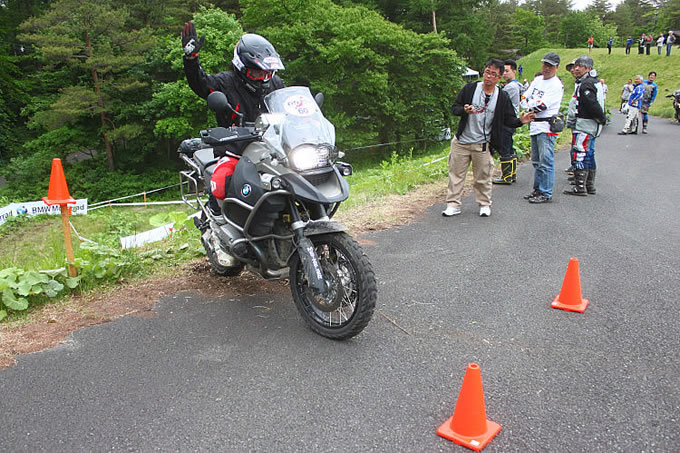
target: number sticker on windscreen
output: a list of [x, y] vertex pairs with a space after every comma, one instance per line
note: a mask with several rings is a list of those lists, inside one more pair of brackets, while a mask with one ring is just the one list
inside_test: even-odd
[[295, 95], [290, 97], [284, 102], [284, 106], [286, 113], [297, 116], [309, 116], [317, 112], [317, 105], [315, 101], [308, 96], [300, 95]]

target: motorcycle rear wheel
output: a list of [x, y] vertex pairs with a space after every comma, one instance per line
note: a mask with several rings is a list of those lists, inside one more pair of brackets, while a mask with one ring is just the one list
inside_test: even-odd
[[359, 334], [369, 322], [373, 314], [377, 298], [377, 286], [374, 273], [368, 259], [357, 242], [344, 232], [309, 237], [313, 244], [329, 289], [324, 296], [314, 294], [309, 286], [303, 270], [303, 265], [297, 253], [293, 256], [290, 263], [290, 286], [297, 309], [310, 328], [321, 336], [336, 340], [346, 340]]

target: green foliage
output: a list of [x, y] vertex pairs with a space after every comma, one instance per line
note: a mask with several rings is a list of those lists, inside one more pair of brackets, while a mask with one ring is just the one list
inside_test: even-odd
[[433, 182], [446, 177], [448, 173], [446, 156], [449, 150], [448, 142], [434, 145], [423, 153], [416, 155], [412, 148], [406, 155], [400, 155], [395, 151], [378, 165], [359, 169], [349, 178], [351, 197], [341, 205], [341, 210], [345, 210], [390, 194], [403, 194], [421, 185]]
[[594, 38], [594, 45], [597, 47], [605, 47], [610, 36], [616, 38], [616, 28], [612, 25], [604, 25], [595, 13], [575, 11], [568, 14], [560, 23], [559, 33], [561, 44], [565, 47], [570, 48], [587, 47], [588, 38], [592, 35]]
[[68, 277], [65, 268], [49, 271], [28, 271], [15, 267], [11, 267], [0, 270], [0, 290], [2, 294], [0, 308], [5, 307], [5, 309], [0, 309], [0, 321], [8, 315], [8, 311], [23, 311], [29, 307], [29, 301], [36, 301], [46, 298], [55, 298], [66, 289], [73, 289], [77, 287], [81, 277]]
[[[45, 63], [45, 71], [55, 67], [67, 67], [72, 77], [60, 90], [58, 95], [48, 108], [39, 112], [39, 122], [45, 130], [49, 131], [67, 124], [75, 128], [98, 129], [101, 137], [105, 139], [109, 168], [113, 169], [115, 158], [107, 139], [118, 140], [130, 138], [128, 133], [110, 133], [117, 129], [118, 105], [126, 102], [131, 94], [144, 88], [145, 84], [135, 76], [134, 68], [144, 63], [144, 53], [152, 44], [150, 31], [143, 29], [132, 29], [128, 26], [129, 12], [125, 7], [115, 7], [113, 3], [105, 0], [94, 3], [85, 3], [78, 0], [58, 0], [51, 3], [47, 12], [41, 16], [29, 19], [21, 26], [25, 33], [20, 38], [37, 46]], [[91, 146], [102, 146], [100, 141]]]
[[[152, 100], [144, 107], [156, 117], [154, 129], [156, 136], [171, 138], [178, 141], [198, 135], [198, 131], [215, 124], [214, 114], [207, 109], [206, 102], [197, 96], [189, 87], [184, 77], [183, 68], [183, 55], [179, 33], [159, 39], [159, 58], [174, 71], [179, 80], [161, 84], [155, 91]], [[212, 74], [230, 70], [234, 46], [243, 34], [242, 28], [233, 16], [223, 11], [216, 9], [201, 8], [192, 18], [199, 36], [205, 36], [205, 43], [199, 55], [201, 65], [206, 72]]]
[[294, 11], [275, 0], [243, 2], [244, 23], [274, 42], [286, 65], [285, 80], [290, 83], [308, 83], [313, 91], [321, 91], [325, 94], [324, 113], [338, 129], [337, 137], [341, 147], [363, 144], [375, 137], [383, 143], [424, 134], [432, 135], [435, 121], [448, 120], [454, 90], [462, 84], [459, 74], [464, 63], [447, 46], [448, 42], [437, 34], [420, 35], [384, 20], [377, 14], [362, 7], [341, 8], [326, 0], [300, 1]]
[[522, 8], [517, 8], [514, 15], [515, 35], [520, 41], [520, 53], [525, 54], [529, 53], [543, 46], [544, 42], [544, 38], [545, 22], [544, 17], [539, 15], [532, 11]]

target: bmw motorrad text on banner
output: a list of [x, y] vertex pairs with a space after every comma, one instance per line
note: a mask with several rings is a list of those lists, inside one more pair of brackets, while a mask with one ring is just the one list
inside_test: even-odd
[[[180, 172], [183, 201], [203, 213], [194, 222], [202, 233], [202, 241], [213, 269], [218, 275], [236, 276], [245, 267], [266, 279], [289, 278], [292, 295], [298, 311], [313, 331], [330, 339], [344, 340], [359, 334], [372, 318], [377, 298], [377, 287], [374, 273], [366, 256], [357, 242], [345, 232], [347, 227], [331, 220], [342, 201], [348, 199], [349, 187], [344, 177], [352, 174], [352, 166], [338, 161], [334, 127], [321, 113], [322, 94], [315, 99], [307, 87], [288, 87], [271, 92], [263, 99], [268, 112], [260, 115], [254, 124], [202, 130], [200, 139], [185, 140], [177, 152], [190, 169]], [[224, 200], [218, 200], [222, 214], [214, 215], [204, 199], [202, 191], [208, 188], [219, 157], [225, 155], [240, 159], [229, 182]], [[239, 118], [221, 91], [208, 95], [208, 107], [218, 113], [228, 112]], [[235, 149], [243, 150], [240, 157]]]

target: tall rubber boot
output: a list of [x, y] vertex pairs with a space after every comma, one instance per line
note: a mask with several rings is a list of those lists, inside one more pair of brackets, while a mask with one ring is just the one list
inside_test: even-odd
[[516, 182], [517, 178], [517, 169], [518, 161], [517, 157], [513, 157], [511, 161], [512, 165], [512, 169], [511, 180], [512, 183]]
[[596, 174], [596, 169], [594, 168], [588, 170], [588, 173], [585, 184], [587, 192], [587, 193], [592, 195], [596, 194], [595, 182]]
[[500, 178], [494, 178], [492, 181], [493, 184], [512, 184], [512, 160], [500, 160], [502, 175]]
[[587, 191], [585, 186], [585, 182], [587, 177], [588, 170], [583, 170], [575, 169], [574, 174], [575, 184], [573, 188], [565, 190], [563, 193], [568, 195], [587, 196]]

